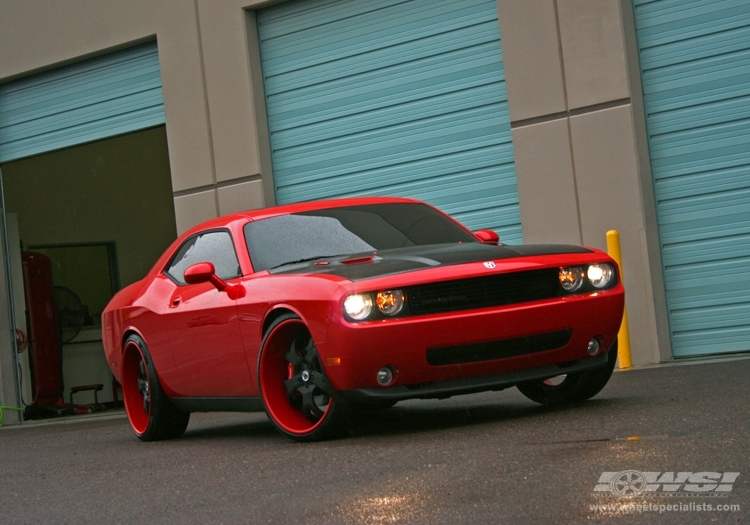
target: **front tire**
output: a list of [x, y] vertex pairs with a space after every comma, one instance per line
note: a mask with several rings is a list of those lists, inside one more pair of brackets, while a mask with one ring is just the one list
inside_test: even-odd
[[258, 374], [262, 399], [269, 418], [280, 433], [296, 441], [303, 442], [317, 441], [337, 437], [344, 428], [349, 408], [338, 397], [326, 376], [310, 333], [300, 318], [292, 314], [286, 314], [275, 320], [268, 329], [262, 343], [258, 367]]
[[518, 390], [529, 399], [538, 403], [551, 406], [584, 401], [598, 394], [608, 382], [613, 372], [617, 357], [618, 344], [616, 339], [609, 351], [607, 363], [601, 367], [591, 370], [565, 375], [559, 382], [552, 378], [544, 380], [537, 380], [521, 383], [517, 385]]
[[123, 354], [122, 385], [123, 398], [128, 419], [135, 434], [141, 441], [152, 441], [176, 438], [184, 434], [189, 421], [190, 413], [181, 411], [171, 402], [162, 389], [149, 352], [143, 339], [133, 333], [126, 341]]

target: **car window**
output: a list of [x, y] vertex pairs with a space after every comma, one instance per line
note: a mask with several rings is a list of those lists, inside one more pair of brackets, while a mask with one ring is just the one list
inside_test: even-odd
[[223, 279], [230, 279], [241, 275], [239, 265], [231, 235], [226, 231], [210, 231], [193, 236], [186, 240], [176, 253], [165, 273], [181, 284], [185, 284], [184, 273], [189, 266], [201, 262], [210, 262], [215, 266], [216, 275]]
[[419, 245], [478, 242], [471, 234], [430, 206], [410, 203], [388, 203], [323, 209], [269, 218], [251, 222], [245, 226], [244, 232], [249, 252], [255, 271], [269, 269], [285, 264], [322, 257], [353, 254]]

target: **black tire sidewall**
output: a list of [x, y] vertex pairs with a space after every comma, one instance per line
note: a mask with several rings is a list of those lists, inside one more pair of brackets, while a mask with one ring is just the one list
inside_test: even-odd
[[546, 385], [543, 380], [538, 380], [521, 383], [516, 385], [519, 391], [528, 398], [538, 403], [551, 406], [584, 401], [598, 394], [606, 385], [611, 377], [616, 363], [618, 350], [617, 339], [607, 353], [607, 363], [598, 368], [568, 375], [563, 382], [555, 386]]

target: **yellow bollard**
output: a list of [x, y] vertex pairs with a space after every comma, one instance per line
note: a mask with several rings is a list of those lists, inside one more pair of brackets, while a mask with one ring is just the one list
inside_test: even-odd
[[[627, 369], [631, 368], [632, 364], [627, 311], [624, 310], [621, 326], [618, 335], [618, 357], [620, 369]], [[623, 275], [619, 233], [617, 230], [609, 230], [606, 235], [608, 253], [616, 262], [620, 269], [620, 279], [623, 280]]]

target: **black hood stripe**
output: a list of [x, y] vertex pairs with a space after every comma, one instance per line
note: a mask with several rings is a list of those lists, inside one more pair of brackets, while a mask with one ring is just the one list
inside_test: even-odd
[[[445, 266], [531, 256], [593, 253], [585, 247], [566, 245], [522, 245], [512, 246], [506, 245], [496, 246], [477, 243], [442, 245], [418, 246], [388, 250], [366, 254], [350, 254], [321, 261], [308, 262], [271, 269], [271, 274], [303, 274], [307, 273], [336, 275], [354, 281], [414, 271], [439, 266]], [[373, 255], [372, 262], [353, 264], [344, 264], [343, 260], [365, 255]]]

